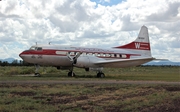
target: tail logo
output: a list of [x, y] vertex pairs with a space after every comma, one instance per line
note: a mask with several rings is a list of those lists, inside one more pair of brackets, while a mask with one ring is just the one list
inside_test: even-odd
[[150, 43], [140, 42], [132, 42], [123, 46], [120, 46], [114, 48], [119, 48], [130, 49], [143, 50], [150, 50]]
[[140, 48], [140, 43], [135, 43], [135, 48], [138, 49]]

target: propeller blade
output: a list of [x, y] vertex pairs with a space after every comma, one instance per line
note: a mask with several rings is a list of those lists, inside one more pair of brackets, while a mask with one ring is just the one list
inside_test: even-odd
[[67, 56], [70, 61], [73, 61], [77, 59], [82, 53], [83, 52], [77, 52], [79, 53], [75, 53], [77, 54], [73, 57], [70, 56], [70, 53], [67, 53]]
[[67, 56], [70, 61], [73, 61], [73, 57], [70, 56], [70, 53], [67, 53]]
[[77, 61], [77, 57], [78, 59], [79, 57], [82, 53], [83, 52], [77, 52], [75, 56], [74, 57], [70, 56], [70, 53], [67, 53], [68, 60], [69, 59], [72, 63], [71, 70], [70, 70], [72, 78], [75, 74], [73, 72], [74, 63], [75, 65]]
[[80, 52], [76, 53], [75, 58], [74, 56], [73, 60], [76, 60], [82, 53], [83, 52]]

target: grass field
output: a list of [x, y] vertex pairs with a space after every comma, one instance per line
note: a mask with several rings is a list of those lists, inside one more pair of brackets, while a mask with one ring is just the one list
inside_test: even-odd
[[[180, 67], [132, 67], [130, 68], [105, 68], [104, 71], [106, 78], [101, 80], [111, 79], [122, 80], [141, 80], [160, 81], [180, 81]], [[39, 71], [42, 75], [42, 76], [38, 78], [36, 77], [15, 77], [21, 75], [29, 76], [26, 74], [34, 74], [35, 67], [0, 67], [0, 80], [43, 80], [65, 80], [66, 78], [70, 79], [67, 76], [68, 71], [66, 70], [58, 70], [54, 67], [41, 67]], [[96, 76], [96, 72], [93, 71], [87, 72], [85, 70], [77, 68], [75, 68], [74, 71], [76, 74], [76, 78], [81, 78], [84, 80], [92, 80], [92, 78], [94, 78], [93, 80], [97, 79]]]
[[[35, 112], [69, 112], [73, 111], [82, 112], [110, 112], [108, 111], [117, 112], [121, 111], [123, 112], [127, 112], [131, 111], [136, 112], [150, 112], [148, 111], [157, 112], [163, 111], [176, 112], [180, 111], [180, 85], [152, 84], [38, 84], [34, 83], [26, 84], [16, 84], [0, 83], [0, 112], [30, 112], [28, 111]], [[0, 82], [5, 80], [10, 81], [21, 81], [21, 80], [25, 81], [34, 80], [38, 81], [61, 80], [75, 80], [79, 81], [84, 80], [132, 80], [161, 81], [176, 82], [180, 82], [180, 67], [137, 67], [121, 69], [105, 69], [104, 72], [106, 74], [106, 78], [96, 78], [96, 73], [92, 72], [86, 72], [80, 69], [75, 69], [77, 76], [77, 78], [67, 77], [67, 71], [59, 71], [54, 68], [50, 67], [45, 67], [40, 69], [41, 77], [19, 76], [20, 75], [33, 74], [34, 70], [34, 67], [0, 67]]]

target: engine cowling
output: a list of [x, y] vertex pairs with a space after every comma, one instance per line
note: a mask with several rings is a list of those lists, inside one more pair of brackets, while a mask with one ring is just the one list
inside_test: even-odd
[[81, 56], [76, 60], [76, 64], [75, 62], [74, 66], [82, 68], [89, 68], [90, 64], [90, 62], [89, 57], [85, 56]]
[[101, 60], [105, 60], [94, 56], [80, 56], [77, 60], [76, 64], [74, 66], [82, 68], [89, 68], [90, 69], [91, 68], [93, 69], [98, 68], [102, 68], [99, 66], [94, 64], [94, 62], [100, 61]]

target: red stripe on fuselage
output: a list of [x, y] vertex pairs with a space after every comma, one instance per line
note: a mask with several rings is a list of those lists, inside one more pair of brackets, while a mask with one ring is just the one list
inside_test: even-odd
[[[81, 52], [83, 51], [76, 50], [58, 50], [48, 49], [44, 49], [40, 51], [34, 50], [28, 50], [24, 51], [19, 55], [52, 55], [63, 56], [67, 56], [67, 54], [57, 54], [57, 50], [59, 52], [68, 52], [66, 53], [71, 52], [75, 52], [73, 53], [77, 52]], [[86, 52], [84, 50], [83, 53], [93, 53], [93, 54], [97, 53], [102, 55], [103, 53], [104, 55], [108, 54], [111, 56], [98, 56], [96, 57], [103, 58], [118, 58], [129, 59], [131, 55], [132, 56], [142, 56], [139, 54], [127, 54], [121, 53], [107, 52], [96, 52], [98, 51], [94, 52], [93, 51], [91, 52]], [[112, 56], [113, 55], [115, 56]], [[125, 56], [122, 56], [123, 55]]]

